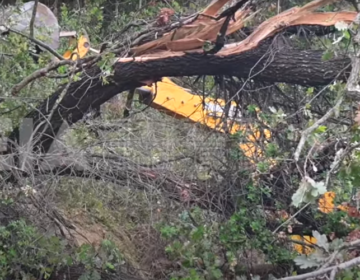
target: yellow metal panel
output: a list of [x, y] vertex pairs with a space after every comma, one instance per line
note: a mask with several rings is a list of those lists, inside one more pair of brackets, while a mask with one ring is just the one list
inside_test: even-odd
[[[315, 245], [317, 241], [316, 238], [309, 236], [291, 235], [290, 238], [295, 241], [299, 241], [310, 245]], [[293, 247], [295, 251], [296, 251], [300, 254], [304, 254], [307, 255], [311, 254], [314, 250], [312, 247], [306, 246], [299, 244], [294, 243]]]
[[[222, 121], [220, 118], [223, 113], [221, 107], [225, 107], [225, 101], [221, 99], [205, 98], [204, 102], [202, 97], [198, 95], [194, 95], [188, 92], [183, 88], [172, 82], [169, 78], [165, 77], [155, 85], [142, 87], [142, 88], [151, 90], [154, 95], [152, 106], [156, 108], [160, 108], [167, 113], [176, 117], [186, 118], [194, 122], [200, 123], [220, 132], [225, 132]], [[239, 131], [244, 131], [248, 129], [253, 130], [250, 135], [246, 136], [251, 143], [246, 143], [240, 144], [240, 147], [246, 156], [250, 158], [254, 156], [256, 152], [259, 157], [261, 155], [261, 151], [257, 151], [256, 146], [253, 142], [259, 139], [261, 133], [257, 130], [254, 131], [251, 125], [248, 126], [239, 124], [239, 119], [232, 121], [228, 121], [228, 125], [231, 126], [230, 134], [234, 134]], [[235, 114], [236, 102], [231, 102], [232, 109], [234, 113], [232, 117], [236, 118]], [[270, 138], [270, 133], [267, 129], [264, 133], [266, 138]], [[204, 104], [206, 105], [204, 109]]]
[[76, 44], [76, 47], [74, 51], [68, 50], [63, 54], [63, 57], [66, 59], [70, 59], [70, 58], [75, 61], [76, 60], [82, 58], [88, 53], [90, 46], [90, 44], [88, 38], [85, 36], [80, 36], [80, 37], [77, 41], [77, 43], [75, 38], [70, 38], [69, 41], [69, 47], [71, 47], [71, 45]]

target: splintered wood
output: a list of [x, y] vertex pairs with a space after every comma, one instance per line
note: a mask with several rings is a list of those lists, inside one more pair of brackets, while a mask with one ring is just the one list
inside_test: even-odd
[[221, 8], [231, 0], [214, 0], [209, 6], [205, 8], [205, 10], [201, 13], [204, 15], [215, 17], [217, 13], [221, 10]]
[[[132, 49], [135, 55], [133, 58], [120, 58], [117, 62], [144, 61], [158, 59], [163, 59], [168, 57], [181, 56], [185, 55], [190, 52], [202, 52], [202, 48], [204, 41], [215, 41], [219, 30], [225, 19], [224, 18], [218, 21], [208, 17], [202, 17], [201, 14], [214, 17], [229, 0], [216, 0], [209, 5], [192, 24], [182, 26], [158, 39]], [[340, 12], [315, 12], [315, 10], [336, 1], [337, 0], [315, 0], [301, 7], [295, 7], [285, 11], [265, 21], [261, 24], [243, 41], [233, 44], [227, 45], [215, 55], [218, 56], [224, 56], [235, 55], [256, 48], [260, 42], [291, 26], [307, 25], [330, 26], [335, 25], [337, 22], [342, 21], [349, 24], [355, 19], [357, 13], [348, 11]], [[231, 21], [226, 34], [231, 34], [242, 28], [247, 20], [256, 14], [256, 12], [252, 12], [250, 8], [245, 8], [236, 12], [235, 17], [236, 21]]]
[[[195, 20], [192, 24], [185, 25], [166, 34], [162, 37], [158, 39], [133, 48], [130, 50], [136, 55], [140, 55], [145, 53], [164, 50], [177, 51], [184, 51], [193, 50], [201, 47], [205, 41], [215, 41], [218, 33], [221, 27], [224, 22], [225, 18], [218, 21], [199, 15], [199, 18]], [[230, 35], [243, 27], [247, 17], [251, 13], [250, 9], [236, 11], [235, 18], [235, 23], [233, 20], [229, 25], [226, 35]]]
[[[221, 27], [224, 22], [225, 18], [218, 21], [213, 19], [219, 14], [219, 12], [229, 0], [214, 0], [209, 6], [205, 8], [203, 12], [199, 13], [196, 19], [192, 23], [180, 27], [168, 33], [164, 34], [164, 36], [158, 39], [133, 48], [130, 50], [137, 56], [147, 53], [152, 53], [163, 50], [178, 51], [185, 51], [197, 49], [203, 45], [204, 41], [214, 41]], [[230, 35], [243, 27], [247, 17], [250, 13], [250, 9], [247, 8], [239, 11], [235, 15], [235, 23], [233, 20], [229, 25], [226, 35]]]

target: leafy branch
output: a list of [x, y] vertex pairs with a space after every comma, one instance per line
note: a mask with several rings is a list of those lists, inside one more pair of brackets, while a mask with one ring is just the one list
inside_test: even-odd
[[60, 67], [64, 65], [74, 65], [75, 63], [74, 61], [68, 60], [64, 60], [60, 61], [57, 61], [49, 63], [46, 67], [37, 70], [28, 76], [26, 77], [20, 82], [14, 86], [11, 90], [11, 95], [14, 96], [18, 95], [19, 92], [27, 85], [33, 81], [37, 79], [45, 76], [51, 71], [55, 70]]
[[63, 57], [52, 48], [46, 44], [42, 42], [41, 41], [34, 38], [23, 33], [12, 28], [10, 28], [6, 26], [3, 26], [10, 32], [12, 32], [26, 38], [30, 40], [34, 43], [38, 45], [46, 50], [60, 60], [65, 60]]
[[326, 268], [322, 269], [312, 272], [299, 275], [282, 278], [279, 279], [284, 280], [299, 280], [308, 279], [319, 276], [324, 275], [329, 272], [333, 273], [333, 271], [340, 271], [346, 269], [351, 268], [359, 264], [360, 264], [360, 256], [349, 261], [336, 265]]

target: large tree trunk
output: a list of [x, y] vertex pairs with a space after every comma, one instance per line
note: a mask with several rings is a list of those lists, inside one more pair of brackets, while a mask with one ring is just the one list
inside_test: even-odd
[[[143, 85], [140, 81], [149, 80], [155, 80], [165, 76], [222, 75], [230, 75], [275, 83], [280, 82], [309, 86], [317, 86], [329, 84], [335, 79], [345, 78], [345, 72], [350, 72], [350, 59], [346, 57], [340, 57], [327, 61], [322, 60], [323, 51], [307, 51], [285, 48], [276, 50], [268, 40], [261, 44], [258, 48], [235, 55], [225, 56], [212, 56], [195, 53], [141, 62], [116, 63], [114, 67], [114, 73], [112, 77], [108, 77], [109, 84], [104, 85], [100, 78], [100, 69], [95, 66], [87, 70], [82, 79], [71, 84], [50, 121], [50, 126], [36, 144], [44, 152], [48, 151], [63, 122], [67, 122], [70, 126], [79, 121], [92, 108], [96, 108], [121, 92]], [[34, 120], [34, 128], [45, 119], [64, 88], [63, 86], [53, 94], [40, 105], [38, 109], [29, 113], [26, 117]], [[11, 134], [10, 138], [16, 141], [20, 140], [18, 129]]]

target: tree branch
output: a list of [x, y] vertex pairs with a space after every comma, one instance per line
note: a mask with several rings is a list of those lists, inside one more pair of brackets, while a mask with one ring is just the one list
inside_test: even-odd
[[29, 29], [30, 27], [30, 38], [33, 39], [34, 39], [34, 25], [36, 17], [37, 9], [39, 0], [35, 0], [34, 3], [32, 14], [32, 16], [30, 22]]
[[61, 60], [63, 61], [56, 62], [52, 62], [50, 63], [45, 67], [37, 70], [28, 76], [26, 77], [20, 82], [14, 86], [11, 90], [11, 95], [14, 96], [18, 95], [19, 92], [27, 85], [33, 81], [39, 78], [46, 76], [50, 71], [55, 70], [61, 66], [66, 65], [71, 65], [75, 64], [75, 62], [68, 60]]
[[[296, 150], [294, 154], [295, 161], [298, 161], [302, 150], [305, 144], [307, 139], [311, 133], [315, 130], [323, 123], [329, 119], [334, 113], [338, 111], [343, 101], [346, 94], [354, 99], [360, 99], [360, 89], [358, 84], [360, 71], [360, 51], [357, 51], [356, 55], [351, 59], [352, 70], [351, 70], [344, 93], [339, 98], [335, 106], [331, 109], [322, 117], [313, 124], [313, 125], [302, 132], [302, 135]], [[358, 29], [358, 34], [354, 38], [355, 43], [360, 43], [360, 35]], [[354, 20], [354, 23], [359, 24], [360, 20], [360, 14], [358, 14]]]
[[19, 35], [24, 37], [30, 40], [36, 44], [40, 46], [45, 49], [60, 60], [64, 60], [64, 58], [53, 49], [51, 47], [44, 43], [23, 33], [11, 28], [6, 27], [9, 32], [12, 32]]
[[360, 264], [360, 256], [349, 261], [343, 263], [339, 265], [332, 266], [327, 268], [318, 270], [313, 272], [303, 274], [295, 276], [286, 277], [284, 278], [280, 278], [280, 280], [299, 280], [308, 279], [319, 276], [324, 275], [329, 272], [336, 270], [338, 271], [350, 268]]
[[301, 134], [301, 138], [294, 154], [295, 161], [298, 161], [301, 153], [308, 137], [310, 136], [312, 132], [316, 130], [319, 126], [330, 118], [340, 107], [344, 99], [344, 96], [341, 96], [338, 100], [334, 107], [329, 110], [326, 114], [319, 119], [311, 126], [304, 130]]

